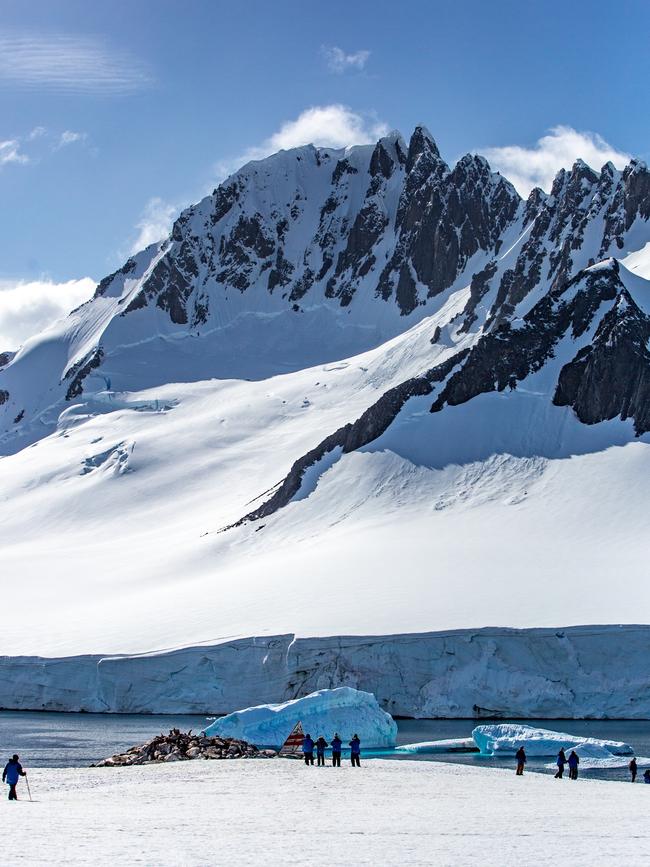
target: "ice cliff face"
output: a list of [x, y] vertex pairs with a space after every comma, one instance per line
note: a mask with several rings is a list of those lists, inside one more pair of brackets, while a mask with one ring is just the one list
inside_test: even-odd
[[[650, 682], [647, 675], [647, 655], [650, 644], [650, 626], [520, 630], [502, 629], [461, 630], [429, 634], [389, 635], [377, 637], [297, 638], [291, 635], [252, 639], [162, 653], [119, 657], [88, 656], [57, 659], [0, 657], [0, 708], [137, 713], [230, 713], [257, 702], [276, 703], [343, 686], [374, 693], [381, 707], [392, 715], [435, 718], [589, 718], [650, 719]], [[248, 736], [245, 730], [227, 720], [225, 733]]]

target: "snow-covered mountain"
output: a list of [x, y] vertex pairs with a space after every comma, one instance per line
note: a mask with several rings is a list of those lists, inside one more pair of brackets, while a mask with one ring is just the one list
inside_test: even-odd
[[[418, 126], [408, 144], [395, 132], [374, 145], [340, 150], [304, 147], [249, 164], [177, 219], [169, 238], [141, 252], [98, 285], [94, 298], [14, 353], [0, 355], [0, 526], [3, 572], [13, 577], [12, 606], [21, 616], [4, 620], [0, 706], [232, 710], [237, 701], [275, 700], [341, 682], [372, 690], [394, 712], [465, 714], [475, 706], [534, 715], [586, 714], [595, 695], [610, 690], [606, 714], [650, 716], [650, 681], [640, 670], [620, 671], [625, 641], [641, 661], [648, 648], [650, 629], [561, 630], [575, 624], [648, 622], [650, 606], [647, 581], [650, 425], [650, 171], [636, 160], [620, 173], [609, 163], [598, 173], [581, 162], [557, 175], [550, 195], [535, 189], [526, 201], [479, 156], [468, 155], [449, 168], [428, 132]], [[175, 647], [178, 653], [104, 659], [101, 655], [144, 653]], [[19, 657], [92, 655], [54, 664]], [[406, 687], [402, 678], [408, 666], [419, 673]]]

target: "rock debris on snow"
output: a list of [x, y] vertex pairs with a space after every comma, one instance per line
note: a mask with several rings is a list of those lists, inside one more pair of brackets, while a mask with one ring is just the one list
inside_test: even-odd
[[261, 750], [245, 741], [227, 737], [209, 736], [203, 734], [193, 735], [190, 730], [187, 734], [173, 728], [168, 735], [161, 734], [141, 745], [135, 746], [123, 753], [114, 755], [97, 763], [92, 767], [116, 767], [201, 759], [213, 760], [224, 759], [267, 758], [275, 756], [275, 752], [269, 749]]

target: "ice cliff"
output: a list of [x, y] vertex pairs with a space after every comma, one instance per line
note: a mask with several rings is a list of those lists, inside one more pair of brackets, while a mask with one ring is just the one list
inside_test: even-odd
[[285, 702], [319, 690], [347, 686], [373, 693], [382, 708], [394, 716], [469, 718], [477, 717], [650, 719], [650, 677], [647, 664], [650, 639], [649, 626], [597, 626], [560, 629], [484, 629], [368, 637], [297, 638], [292, 634], [239, 640], [160, 653], [107, 657], [89, 655], [51, 659], [40, 657], [0, 657], [0, 707], [18, 709], [142, 713], [227, 713], [257, 704]]

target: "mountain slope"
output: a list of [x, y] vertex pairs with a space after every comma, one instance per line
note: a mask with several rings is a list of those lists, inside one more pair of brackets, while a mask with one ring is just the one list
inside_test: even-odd
[[[447, 167], [427, 131], [417, 128], [408, 145], [395, 133], [371, 147], [339, 151], [303, 147], [242, 168], [207, 199], [182, 214], [168, 239], [140, 253], [99, 285], [94, 299], [8, 357], [1, 369], [0, 539], [4, 572], [14, 577], [12, 603], [21, 616], [4, 624], [3, 651], [7, 656], [136, 653], [258, 636], [265, 647], [279, 636], [377, 635], [459, 629], [449, 660], [484, 625], [523, 628], [648, 621], [650, 598], [645, 582], [650, 468], [650, 222], [648, 170], [636, 161], [621, 173], [606, 165], [599, 175], [580, 162], [557, 177], [551, 195], [534, 190], [526, 203], [478, 156]], [[191, 656], [194, 703], [215, 677], [232, 679], [198, 653]], [[100, 700], [92, 677], [90, 708], [162, 707], [158, 698], [130, 706], [117, 681]], [[32, 664], [51, 673], [59, 707], [63, 681], [41, 662], [25, 663], [23, 707], [34, 699]], [[410, 697], [401, 708], [449, 708], [456, 700], [427, 689], [428, 699]], [[489, 702], [498, 702], [499, 676], [481, 656]], [[15, 681], [15, 661], [7, 660], [7, 685]], [[540, 663], [530, 655], [529, 676], [535, 679]], [[300, 652], [318, 658], [317, 640]], [[139, 664], [157, 672], [158, 656]], [[332, 643], [321, 662], [341, 652]], [[511, 639], [526, 647], [526, 631]], [[467, 691], [457, 706], [467, 713]], [[612, 703], [623, 714], [623, 695]]]

